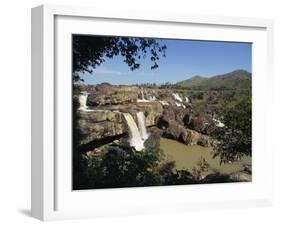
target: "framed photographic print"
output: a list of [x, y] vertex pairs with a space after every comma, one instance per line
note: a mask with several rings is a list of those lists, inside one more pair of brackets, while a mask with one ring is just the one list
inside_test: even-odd
[[266, 119], [272, 81], [272, 21], [261, 19], [150, 13], [146, 12], [126, 12], [45, 5], [32, 9], [32, 216], [44, 220], [136, 214], [192, 210], [196, 209], [238, 207], [268, 205], [272, 203], [272, 153], [267, 142]]

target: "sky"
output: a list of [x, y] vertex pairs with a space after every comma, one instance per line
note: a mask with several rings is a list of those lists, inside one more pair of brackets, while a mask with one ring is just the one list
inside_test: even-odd
[[121, 56], [117, 56], [110, 59], [106, 58], [104, 62], [90, 73], [79, 74], [86, 84], [96, 84], [104, 82], [107, 82], [114, 85], [122, 84], [127, 85], [139, 83], [151, 83], [162, 84], [168, 82], [174, 83], [180, 81], [188, 79], [196, 75], [200, 75], [205, 77], [209, 77], [230, 72], [239, 69], [243, 69], [251, 72], [252, 64], [252, 45], [249, 43], [225, 42], [207, 41], [179, 40], [157, 39], [160, 44], [167, 46], [166, 57], [161, 57], [158, 62], [159, 68], [153, 70], [149, 69], [152, 64], [149, 58], [140, 61], [140, 69], [131, 71], [127, 65], [123, 62], [124, 58]]

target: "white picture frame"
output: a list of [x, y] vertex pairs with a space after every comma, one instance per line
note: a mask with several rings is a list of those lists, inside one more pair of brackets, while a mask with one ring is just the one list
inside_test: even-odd
[[[32, 187], [31, 213], [33, 217], [43, 220], [49, 220], [137, 214], [180, 211], [215, 208], [227, 208], [271, 205], [273, 201], [273, 178], [268, 176], [273, 167], [272, 155], [274, 150], [270, 149], [266, 139], [267, 133], [266, 127], [267, 109], [265, 100], [271, 94], [273, 59], [273, 24], [271, 20], [234, 17], [191, 15], [145, 12], [106, 10], [77, 7], [50, 5], [44, 5], [32, 9]], [[65, 129], [70, 128], [69, 120], [71, 115], [66, 112], [58, 112], [58, 103], [62, 103], [70, 97], [71, 78], [64, 77], [71, 69], [71, 56], [69, 42], [63, 39], [73, 32], [89, 33], [90, 26], [96, 26], [101, 34], [136, 35], [140, 34], [161, 37], [231, 41], [246, 41], [254, 43], [253, 56], [253, 73], [256, 77], [253, 82], [253, 149], [257, 155], [253, 155], [253, 183], [169, 186], [161, 187], [110, 189], [73, 192], [70, 185], [71, 165], [69, 158], [71, 150], [71, 143], [68, 138], [61, 137], [58, 141], [60, 123], [64, 123]], [[188, 26], [193, 32], [188, 33], [180, 32], [179, 25], [182, 30]], [[132, 27], [146, 28], [140, 32]], [[67, 110], [70, 102], [65, 101]], [[69, 114], [63, 119], [60, 115]], [[119, 23], [116, 30], [115, 23]], [[260, 152], [265, 149], [266, 154]], [[64, 163], [62, 157], [66, 155]]]

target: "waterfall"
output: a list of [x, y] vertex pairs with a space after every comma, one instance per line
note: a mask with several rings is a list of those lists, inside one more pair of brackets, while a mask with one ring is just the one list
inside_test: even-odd
[[137, 118], [140, 132], [141, 138], [145, 141], [149, 136], [149, 134], [147, 132], [145, 122], [145, 116], [143, 112], [138, 112], [137, 114]]
[[87, 100], [89, 93], [83, 91], [83, 92], [80, 93], [78, 100], [79, 100], [79, 106], [80, 104], [79, 109], [80, 110], [87, 110], [88, 108], [87, 104]]
[[141, 99], [137, 99], [137, 102], [149, 102], [149, 100], [146, 100], [144, 95], [143, 88], [141, 88]]
[[181, 97], [180, 97], [178, 93], [172, 93], [172, 94], [175, 99], [176, 100], [182, 102], [183, 101]]
[[141, 87], [141, 99], [138, 99], [137, 102], [151, 102], [156, 101], [156, 97], [152, 95], [148, 95], [146, 92], [146, 99], [145, 97], [143, 89], [143, 87]]
[[190, 98], [186, 97], [185, 98], [186, 103], [189, 103], [189, 99]]
[[156, 97], [152, 95], [153, 96], [149, 96], [148, 99], [148, 100], [154, 102], [152, 101], [156, 101]]
[[224, 123], [223, 124], [220, 120], [213, 118], [213, 121], [216, 122], [216, 126], [219, 127], [224, 127], [225, 126]]
[[[126, 121], [129, 128], [130, 144], [132, 146], [138, 151], [142, 151], [140, 150], [144, 149], [144, 143], [146, 139], [147, 139], [149, 135], [147, 134], [145, 126], [144, 124], [140, 127], [144, 126], [144, 128], [139, 129], [132, 116], [130, 113], [123, 113], [124, 116]], [[142, 116], [141, 114], [137, 114], [138, 120], [143, 120], [143, 124], [144, 123], [144, 119], [138, 119], [143, 117]], [[139, 124], [141, 124], [140, 122]], [[147, 137], [145, 137], [146, 135]]]
[[143, 89], [143, 87], [141, 90], [142, 100], [145, 100]]
[[185, 105], [181, 103], [175, 102], [175, 103], [177, 107], [181, 107], [186, 108], [186, 106]]
[[160, 101], [162, 100], [158, 101], [164, 106], [166, 105], [167, 106], [170, 104], [166, 101]]

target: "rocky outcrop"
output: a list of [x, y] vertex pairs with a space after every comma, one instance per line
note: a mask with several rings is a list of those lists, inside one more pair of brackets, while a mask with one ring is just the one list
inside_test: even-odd
[[197, 132], [193, 130], [186, 128], [184, 125], [183, 119], [187, 117], [185, 116], [190, 114], [190, 110], [188, 109], [184, 109], [180, 110], [171, 106], [170, 106], [166, 108], [165, 108], [162, 116], [159, 118], [157, 126], [163, 131], [163, 136], [172, 139], [180, 141], [186, 144], [191, 145], [197, 144], [203, 146], [209, 146], [210, 142], [208, 137]]
[[185, 118], [190, 115], [191, 115], [192, 111], [190, 108], [182, 108], [174, 106], [165, 106], [164, 109], [162, 118], [164, 121], [168, 121], [175, 120], [178, 124], [183, 125], [184, 125], [184, 118]]
[[144, 146], [147, 148], [159, 148], [160, 144], [160, 140], [162, 133], [162, 131], [156, 127], [150, 127], [148, 130], [148, 132], [150, 135], [146, 141], [145, 140]]
[[107, 83], [103, 83], [95, 86], [87, 86], [86, 91], [90, 93], [88, 97], [87, 105], [90, 106], [114, 105], [123, 104], [136, 103], [138, 96], [138, 88], [133, 86], [113, 86]]
[[[161, 132], [161, 136], [167, 137], [190, 145], [197, 144], [203, 146], [210, 146], [210, 140], [208, 136], [213, 125], [207, 118], [199, 115], [194, 116], [193, 107], [186, 102], [182, 93], [176, 95], [181, 95], [182, 100], [178, 100], [186, 105], [176, 107], [174, 94], [171, 90], [159, 89], [144, 89], [134, 86], [117, 86], [106, 83], [96, 85], [81, 86], [80, 92], [85, 90], [88, 94], [87, 101], [87, 110], [79, 112], [78, 123], [78, 127], [81, 133], [81, 139], [80, 144], [87, 144], [94, 141], [103, 140], [117, 136], [128, 134], [128, 130], [126, 121], [121, 113], [130, 113], [136, 123], [137, 121], [137, 112], [143, 112], [145, 116], [145, 127], [158, 127]], [[154, 101], [147, 101], [147, 99], [141, 99], [145, 101], [138, 101], [139, 96], [154, 97]], [[164, 100], [169, 104], [165, 105], [161, 104], [158, 100]]]
[[86, 144], [96, 140], [100, 140], [105, 139], [109, 137], [114, 137], [118, 135], [124, 134], [126, 131], [126, 124], [123, 117], [122, 113], [118, 112], [109, 111], [103, 110], [99, 110], [95, 111], [79, 111], [78, 121], [77, 121], [80, 134], [81, 134], [80, 144]]
[[145, 123], [147, 127], [154, 126], [156, 125], [158, 118], [162, 115], [163, 111], [162, 105], [157, 102], [151, 102], [149, 103], [145, 103], [129, 104], [109, 106], [104, 106], [92, 108], [87, 111], [78, 111], [78, 117], [77, 126], [81, 134], [80, 145], [87, 144], [91, 142], [104, 139], [105, 140], [110, 137], [114, 137], [120, 135], [128, 133], [128, 130], [126, 121], [124, 118], [123, 113], [130, 113], [137, 123], [136, 113], [140, 111], [144, 112], [146, 119]]
[[102, 110], [113, 111], [117, 111], [125, 113], [130, 113], [133, 117], [135, 121], [137, 121], [136, 114], [138, 112], [143, 112], [145, 116], [146, 116], [145, 121], [147, 127], [153, 126], [157, 124], [157, 121], [163, 113], [163, 109], [162, 105], [158, 102], [146, 102], [142, 103], [142, 102], [137, 103], [137, 102], [133, 104], [112, 105], [106, 106], [108, 105], [102, 106], [97, 106], [91, 109]]
[[140, 102], [135, 104], [138, 111], [143, 111], [146, 117], [145, 122], [147, 127], [153, 126], [157, 124], [158, 119], [163, 115], [163, 106], [158, 102], [148, 102], [144, 103]]
[[178, 108], [174, 106], [166, 106], [163, 112], [163, 115], [159, 118], [157, 126], [163, 131], [163, 136], [172, 139], [177, 140], [183, 143], [191, 145], [197, 144], [205, 147], [210, 145], [209, 137], [202, 134], [194, 130], [185, 127], [185, 123], [190, 123], [190, 120], [192, 112], [189, 108], [184, 109], [182, 108]]
[[[211, 134], [211, 133], [215, 127], [215, 125], [213, 121], [212, 120], [208, 120], [206, 117], [198, 116], [192, 117], [191, 115], [187, 115], [184, 119], [184, 125], [188, 128], [196, 131], [200, 133], [207, 134]], [[187, 117], [188, 116], [190, 117]]]

